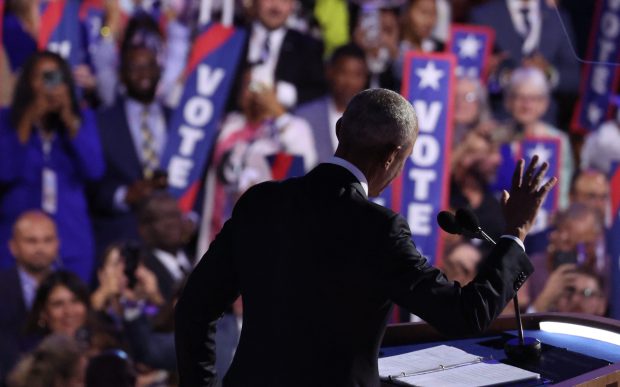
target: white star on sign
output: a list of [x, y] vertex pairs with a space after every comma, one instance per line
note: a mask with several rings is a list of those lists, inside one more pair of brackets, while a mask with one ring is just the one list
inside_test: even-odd
[[477, 58], [479, 50], [483, 47], [480, 40], [476, 39], [474, 35], [468, 34], [465, 38], [458, 41], [459, 52], [459, 56], [465, 58]]
[[420, 79], [419, 88], [422, 89], [428, 87], [430, 87], [435, 90], [438, 90], [440, 86], [438, 81], [444, 76], [444, 72], [436, 67], [433, 61], [429, 61], [425, 68], [420, 69], [416, 69], [416, 74]]
[[548, 148], [547, 148], [541, 143], [537, 143], [535, 147], [531, 148], [527, 151], [527, 156], [530, 160], [534, 155], [538, 155], [539, 160], [538, 161], [538, 165], [540, 165], [545, 162], [547, 162], [551, 159], [551, 155], [552, 151]]
[[596, 105], [591, 103], [588, 107], [587, 116], [588, 114], [588, 120], [593, 124], [598, 124], [603, 114], [603, 113], [600, 108]]

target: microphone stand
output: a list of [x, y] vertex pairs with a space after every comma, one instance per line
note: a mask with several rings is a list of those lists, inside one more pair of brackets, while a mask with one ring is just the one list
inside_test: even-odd
[[[542, 348], [541, 342], [537, 339], [529, 337], [525, 338], [524, 336], [522, 320], [517, 293], [514, 294], [513, 301], [517, 325], [518, 335], [518, 340], [511, 339], [506, 342], [504, 348], [505, 352], [509, 358], [524, 359], [539, 358]], [[497, 243], [485, 232], [479, 226], [475, 233], [488, 242], [494, 245]]]

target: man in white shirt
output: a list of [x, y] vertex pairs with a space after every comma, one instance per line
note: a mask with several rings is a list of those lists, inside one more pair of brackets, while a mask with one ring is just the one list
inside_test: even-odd
[[254, 0], [253, 4], [254, 8], [255, 19], [252, 24], [246, 61], [252, 68], [252, 81], [261, 83], [275, 90], [279, 102], [288, 109], [317, 97], [324, 93], [324, 79], [322, 55], [323, 51], [322, 43], [308, 36], [287, 27], [286, 23], [294, 8], [294, 0]]

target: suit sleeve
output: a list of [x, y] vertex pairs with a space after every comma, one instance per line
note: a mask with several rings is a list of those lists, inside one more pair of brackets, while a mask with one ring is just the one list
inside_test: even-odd
[[383, 277], [382, 282], [387, 295], [397, 304], [417, 315], [445, 334], [452, 335], [463, 335], [483, 332], [501, 312], [529, 275], [533, 272], [533, 268], [527, 256], [517, 243], [507, 238], [502, 238], [480, 267], [478, 274], [472, 282], [464, 287], [448, 280], [440, 270], [430, 265], [414, 246], [409, 228], [404, 218], [396, 216], [392, 222], [387, 256], [382, 271]]
[[233, 238], [235, 231], [235, 212], [233, 218], [226, 222], [222, 230], [211, 244], [208, 250], [190, 276], [183, 292], [176, 306], [175, 315], [175, 339], [180, 386], [215, 386], [218, 382], [215, 365], [215, 324], [225, 310], [239, 295], [239, 284], [233, 256]]

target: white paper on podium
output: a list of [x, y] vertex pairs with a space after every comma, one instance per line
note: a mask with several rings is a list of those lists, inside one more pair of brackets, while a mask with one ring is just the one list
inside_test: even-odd
[[539, 374], [501, 363], [492, 360], [488, 361], [454, 347], [443, 345], [399, 355], [379, 359], [379, 374], [382, 379], [390, 379], [400, 384], [416, 386], [490, 386], [510, 382], [540, 378]]

